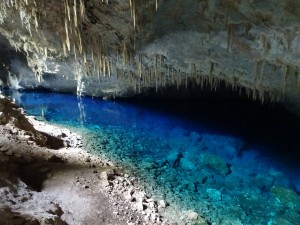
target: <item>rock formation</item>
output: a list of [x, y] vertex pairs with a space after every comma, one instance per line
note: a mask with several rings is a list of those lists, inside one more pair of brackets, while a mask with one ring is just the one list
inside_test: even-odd
[[150, 88], [158, 91], [169, 86], [184, 90], [191, 89], [196, 86], [208, 87], [215, 91], [221, 82], [233, 89], [244, 93], [255, 99], [283, 102], [292, 111], [300, 114], [300, 70], [299, 66], [300, 42], [299, 24], [300, 2], [296, 0], [281, 1], [277, 0], [260, 1], [256, 0], [188, 0], [183, 1], [165, 0], [58, 0], [54, 1], [38, 0], [3, 0], [0, 4], [0, 28], [1, 62], [0, 69], [3, 86], [11, 86], [15, 88], [45, 88], [57, 91], [63, 91], [96, 96], [124, 96], [147, 92]]

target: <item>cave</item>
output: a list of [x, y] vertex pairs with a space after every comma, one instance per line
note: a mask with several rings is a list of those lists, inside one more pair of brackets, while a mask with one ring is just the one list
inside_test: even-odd
[[59, 0], [2, 0], [0, 4], [0, 203], [0, 225], [42, 224], [69, 225], [77, 224], [126, 225], [142, 224], [157, 225], [300, 225], [300, 166], [299, 162], [300, 114], [300, 35], [299, 28], [300, 2], [293, 0], [280, 1], [236, 0]]

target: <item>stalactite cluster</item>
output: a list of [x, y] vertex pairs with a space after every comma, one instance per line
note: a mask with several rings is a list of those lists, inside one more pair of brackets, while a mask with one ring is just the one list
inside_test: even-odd
[[[81, 95], [84, 88], [83, 77], [90, 76], [97, 76], [100, 81], [102, 77], [116, 76], [118, 80], [127, 83], [135, 92], [139, 93], [148, 88], [153, 88], [157, 91], [167, 86], [171, 86], [189, 88], [195, 86], [204, 87], [208, 86], [215, 91], [223, 80], [233, 90], [243, 86], [247, 94], [253, 98], [263, 101], [267, 98], [274, 102], [280, 100], [284, 97], [289, 81], [289, 77], [296, 77], [298, 90], [300, 88], [300, 69], [296, 66], [289, 63], [271, 61], [267, 59], [273, 43], [270, 36], [262, 33], [260, 38], [263, 58], [253, 59], [253, 75], [242, 71], [222, 72], [225, 66], [221, 66], [211, 57], [202, 62], [192, 61], [184, 68], [170, 62], [167, 56], [162, 54], [148, 54], [135, 48], [137, 42], [140, 48], [143, 45], [146, 20], [159, 12], [159, 8], [162, 1], [155, 0], [149, 1], [128, 0], [128, 8], [131, 15], [133, 30], [131, 34], [124, 35], [120, 32], [118, 36], [117, 44], [112, 47], [109, 38], [105, 38], [102, 32], [90, 33], [93, 25], [95, 30], [98, 29], [97, 25], [108, 26], [102, 19], [101, 14], [113, 10], [114, 2], [106, 0], [99, 1], [67, 0], [48, 1], [44, 0], [3, 0], [0, 4], [0, 27], [7, 19], [8, 11], [12, 10], [19, 16], [22, 26], [28, 31], [28, 37], [24, 38], [22, 46], [15, 45], [16, 49], [27, 54], [29, 62], [34, 65], [36, 59], [33, 52], [46, 58], [72, 58], [77, 66], [75, 71], [78, 84], [77, 94]], [[257, 23], [268, 24], [272, 23], [272, 18], [263, 17], [258, 13], [252, 14], [251, 20], [243, 19], [235, 22], [231, 14], [237, 11], [242, 1], [240, 0], [220, 1], [222, 8], [212, 9], [212, 5], [206, 0], [198, 0], [193, 2], [199, 4], [201, 18], [210, 13], [214, 15], [213, 20], [215, 24], [221, 24], [227, 36], [227, 55], [238, 47], [239, 31], [244, 37], [249, 38], [249, 30]], [[34, 40], [46, 40], [44, 31], [48, 29], [55, 31], [59, 39], [60, 51], [55, 52], [48, 42], [43, 43]], [[37, 81], [42, 81], [43, 69], [38, 63], [32, 67], [35, 72]], [[270, 74], [279, 77], [280, 84], [275, 83], [272, 88], [267, 81], [271, 79]], [[292, 42], [293, 38], [282, 38], [283, 44], [288, 49]], [[99, 10], [99, 3], [104, 11], [96, 15], [93, 10], [96, 4]], [[147, 13], [148, 18], [143, 18], [143, 13]]]

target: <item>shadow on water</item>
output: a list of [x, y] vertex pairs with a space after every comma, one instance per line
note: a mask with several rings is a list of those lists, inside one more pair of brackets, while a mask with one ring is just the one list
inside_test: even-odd
[[280, 165], [300, 174], [300, 165], [298, 156], [300, 155], [300, 117], [289, 113], [282, 105], [269, 103], [263, 104], [258, 101], [254, 101], [244, 98], [228, 97], [223, 97], [216, 92], [215, 95], [203, 98], [204, 97], [183, 98], [139, 97], [131, 99], [121, 100], [119, 101], [148, 110], [158, 111], [167, 116], [169, 115], [185, 121], [185, 125], [189, 124], [196, 129], [200, 127], [211, 133], [216, 134], [234, 136], [242, 139], [245, 143], [245, 148], [255, 147], [259, 149], [263, 155], [271, 157]]

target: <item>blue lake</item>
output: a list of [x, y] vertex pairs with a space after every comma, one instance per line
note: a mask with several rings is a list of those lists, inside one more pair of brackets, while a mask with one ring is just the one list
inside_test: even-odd
[[10, 95], [25, 109], [27, 113], [49, 122], [84, 130], [87, 140], [86, 147], [96, 154], [102, 154], [107, 156], [117, 164], [129, 170], [143, 182], [148, 192], [154, 195], [165, 199], [171, 204], [179, 205], [184, 210], [193, 210], [201, 214], [212, 224], [267, 224], [300, 224], [300, 202], [298, 193], [300, 192], [300, 162], [299, 152], [300, 122], [299, 118], [288, 114], [282, 109], [275, 107], [271, 108], [242, 100], [221, 99], [160, 100], [140, 98], [132, 100], [114, 100], [106, 101], [95, 98], [86, 97], [79, 99], [75, 95], [44, 92], [11, 92]]

